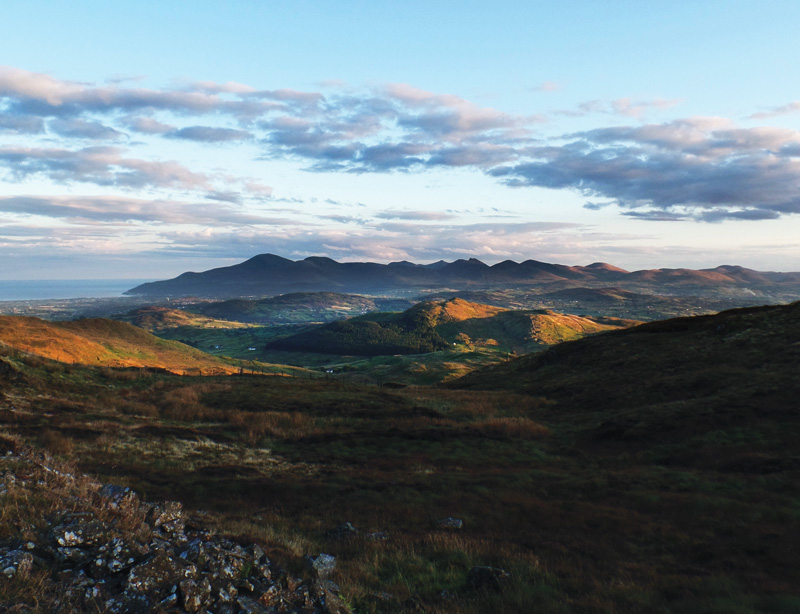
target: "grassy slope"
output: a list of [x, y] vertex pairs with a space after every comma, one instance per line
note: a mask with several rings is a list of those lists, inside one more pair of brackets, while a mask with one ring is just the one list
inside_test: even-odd
[[128, 322], [153, 333], [182, 327], [224, 329], [244, 329], [251, 328], [246, 324], [233, 321], [208, 317], [180, 309], [171, 309], [166, 307], [148, 306], [134, 310], [120, 320]]
[[609, 319], [593, 319], [544, 311], [512, 311], [499, 307], [474, 303], [456, 297], [445, 301], [420, 303], [399, 314], [369, 314], [343, 322], [335, 323], [272, 343], [268, 347], [285, 350], [322, 351], [338, 354], [380, 355], [413, 352], [418, 338], [435, 340], [431, 349], [443, 349], [445, 345], [462, 344], [468, 346], [499, 346], [502, 351], [517, 349], [525, 351], [598, 332], [631, 325], [631, 321]]
[[287, 294], [259, 300], [251, 300], [239, 299], [205, 304], [197, 307], [199, 311], [207, 316], [235, 321], [253, 323], [300, 323], [333, 321], [371, 311], [391, 309], [401, 309], [409, 306], [409, 302], [402, 299], [384, 299], [327, 292], [305, 292]]
[[[656, 323], [568, 343], [463, 381], [461, 385], [502, 390], [412, 388], [394, 391], [336, 381], [289, 378], [181, 378], [149, 374], [127, 379], [123, 373], [7, 357], [0, 366], [0, 422], [4, 431], [37, 442], [80, 460], [81, 468], [134, 486], [150, 497], [170, 496], [211, 512], [204, 517], [224, 532], [258, 540], [276, 557], [326, 552], [339, 557], [338, 583], [360, 613], [426, 611], [438, 614], [501, 612], [785, 614], [800, 611], [800, 453], [797, 364], [800, 359], [800, 305]], [[503, 594], [479, 594], [465, 587], [466, 570], [477, 564], [500, 566], [513, 572], [512, 583]], [[340, 541], [326, 537], [324, 531], [348, 519], [363, 532], [386, 531], [388, 540]], [[466, 521], [461, 531], [441, 529], [435, 520], [452, 515]], [[381, 592], [392, 594], [383, 601], [374, 599]]]
[[104, 319], [87, 319], [64, 322], [49, 322], [35, 318], [8, 316], [0, 316], [0, 341], [8, 346], [47, 358], [73, 363], [118, 367], [145, 367], [160, 368], [179, 373], [195, 372], [202, 373], [229, 373], [238, 371], [238, 367], [177, 342], [164, 340], [130, 324]]

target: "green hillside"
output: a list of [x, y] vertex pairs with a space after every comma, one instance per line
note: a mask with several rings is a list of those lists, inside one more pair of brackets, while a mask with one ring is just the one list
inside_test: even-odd
[[429, 301], [420, 303], [401, 313], [368, 314], [342, 322], [333, 323], [266, 344], [270, 350], [298, 351], [373, 356], [396, 354], [415, 354], [442, 350], [456, 346], [468, 348], [481, 347], [496, 347], [502, 351], [528, 351], [587, 335], [632, 325], [632, 321], [603, 318], [592, 319], [578, 316], [557, 314], [550, 311], [513, 311], [499, 307], [474, 303], [457, 298], [444, 301]]
[[238, 299], [200, 304], [195, 307], [196, 311], [208, 317], [248, 323], [273, 324], [282, 324], [320, 322], [331, 322], [375, 311], [405, 309], [413, 303], [404, 299], [385, 299], [330, 292], [298, 292], [258, 300]]

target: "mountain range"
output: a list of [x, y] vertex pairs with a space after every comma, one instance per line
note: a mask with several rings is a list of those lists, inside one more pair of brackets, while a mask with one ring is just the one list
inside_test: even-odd
[[529, 260], [519, 263], [507, 260], [491, 266], [474, 258], [428, 264], [416, 264], [405, 261], [383, 264], [371, 262], [340, 262], [324, 257], [311, 257], [295, 261], [272, 254], [261, 254], [235, 265], [217, 268], [202, 272], [186, 272], [173, 279], [142, 284], [127, 291], [127, 295], [224, 297], [245, 296], [262, 296], [301, 291], [329, 291], [355, 293], [374, 293], [446, 288], [481, 288], [544, 284], [572, 286], [584, 284], [612, 284], [638, 287], [655, 285], [682, 288], [737, 286], [762, 288], [791, 287], [795, 292], [800, 284], [800, 273], [761, 272], [737, 266], [721, 266], [711, 269], [656, 269], [631, 272], [609, 264], [599, 262], [584, 266], [570, 266]]

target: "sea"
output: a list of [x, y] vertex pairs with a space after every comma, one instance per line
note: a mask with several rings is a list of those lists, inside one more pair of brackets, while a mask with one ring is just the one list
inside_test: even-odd
[[0, 301], [15, 301], [88, 298], [105, 298], [122, 297], [124, 292], [152, 279], [126, 279], [122, 280], [108, 279], [102, 280], [27, 280], [23, 281], [11, 280], [0, 280]]

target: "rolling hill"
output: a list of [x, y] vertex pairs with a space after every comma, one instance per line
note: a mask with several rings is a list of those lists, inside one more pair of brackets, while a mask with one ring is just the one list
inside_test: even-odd
[[200, 304], [195, 307], [198, 312], [209, 317], [248, 323], [271, 324], [318, 322], [329, 322], [373, 311], [390, 311], [404, 309], [412, 305], [413, 301], [402, 299], [392, 299], [376, 298], [330, 292], [298, 292], [257, 300], [238, 299]]
[[[787, 305], [736, 309], [716, 314], [658, 321], [554, 346], [546, 351], [474, 371], [448, 385], [463, 389], [512, 390], [549, 399], [560, 416], [573, 415], [585, 438], [633, 447], [655, 442], [700, 440], [707, 433], [718, 432], [723, 440], [731, 436], [730, 429], [756, 432], [781, 422], [800, 428], [796, 405], [800, 390], [797, 366], [800, 362], [800, 302]], [[750, 461], [773, 459], [791, 449], [798, 456], [797, 438], [787, 432], [787, 450], [761, 449]], [[702, 448], [681, 450], [673, 452], [680, 458], [705, 457]], [[745, 448], [733, 438], [728, 442], [732, 451]], [[800, 455], [794, 459], [800, 468]], [[725, 463], [722, 456], [714, 462]]]
[[610, 318], [590, 318], [559, 314], [545, 310], [512, 311], [501, 307], [474, 303], [456, 297], [445, 301], [422, 302], [401, 313], [368, 314], [342, 322], [337, 322], [268, 343], [266, 349], [372, 356], [391, 354], [417, 354], [446, 349], [455, 345], [478, 346], [499, 346], [508, 350], [531, 351], [541, 347], [595, 333], [632, 325], [633, 321]]
[[85, 319], [73, 321], [51, 322], [32, 317], [0, 316], [0, 342], [7, 347], [46, 358], [68, 363], [115, 367], [145, 367], [162, 369], [180, 374], [222, 374], [239, 372], [239, 366], [214, 357], [180, 343], [161, 339], [131, 324], [105, 319]]

